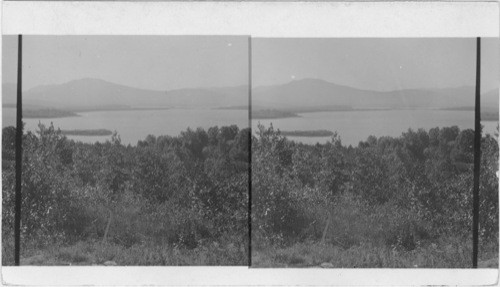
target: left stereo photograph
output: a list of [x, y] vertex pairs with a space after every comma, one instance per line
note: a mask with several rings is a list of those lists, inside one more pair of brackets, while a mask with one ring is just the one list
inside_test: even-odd
[[[15, 265], [19, 253], [19, 265], [115, 265], [119, 266], [248, 265], [249, 241], [248, 219], [250, 123], [249, 116], [249, 36], [40, 36], [22, 35], [22, 44], [18, 35], [4, 35], [2, 44], [2, 265]], [[16, 150], [22, 151], [20, 214], [16, 206]], [[16, 118], [22, 109], [22, 144], [16, 143]], [[21, 226], [17, 230], [16, 218], [19, 214]]]

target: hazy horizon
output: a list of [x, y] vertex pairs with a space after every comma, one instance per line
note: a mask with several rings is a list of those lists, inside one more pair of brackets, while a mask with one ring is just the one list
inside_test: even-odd
[[[248, 86], [248, 84], [242, 84], [230, 86], [205, 86], [189, 87], [177, 88], [169, 90], [160, 90], [144, 88], [133, 86], [126, 84], [118, 83], [98, 78], [86, 77], [84, 78], [74, 79], [66, 82], [53, 84], [48, 84], [40, 85], [29, 88], [23, 87], [23, 92], [29, 91], [34, 88], [41, 87], [54, 86], [61, 85], [72, 82], [84, 80], [95, 80], [107, 82], [113, 84], [134, 88], [159, 92], [179, 90], [188, 89], [201, 89], [220, 88], [239, 87]], [[316, 80], [328, 82], [334, 84], [341, 86], [345, 86], [357, 89], [371, 91], [377, 91], [375, 90], [364, 89], [356, 86], [351, 86], [339, 84], [335, 82], [330, 81], [320, 78], [302, 77], [304, 78], [300, 78], [290, 79], [289, 81], [281, 83], [264, 85], [257, 86], [253, 86], [253, 88], [261, 88], [275, 86], [285, 85], [293, 82], [297, 82], [307, 80]], [[419, 89], [423, 90], [430, 89], [442, 89], [453, 88], [470, 87], [474, 87], [475, 83], [470, 85], [466, 85], [442, 87], [427, 87], [415, 88], [392, 90], [388, 90], [384, 92], [387, 92], [404, 90]], [[481, 94], [494, 90], [499, 89], [498, 86], [486, 90], [482, 88]], [[16, 85], [15, 80], [10, 82], [4, 82], [1, 84]]]
[[[119, 104], [131, 107], [159, 106], [208, 107], [214, 108], [247, 105], [249, 92], [243, 87], [249, 84], [249, 37], [198, 36], [26, 36], [23, 42], [23, 82], [26, 104], [63, 109], [80, 109], [92, 106], [111, 106]], [[326, 105], [371, 108], [455, 108], [475, 105], [472, 98], [476, 72], [476, 40], [471, 38], [438, 39], [420, 38], [377, 39], [371, 38], [271, 39], [255, 38], [252, 45], [252, 102], [255, 106], [279, 109], [308, 108]], [[498, 39], [483, 39], [482, 44], [482, 61], [481, 88], [482, 94], [498, 89], [498, 51]], [[17, 44], [15, 36], [10, 36], [4, 44], [3, 82], [15, 81]], [[4, 88], [3, 104], [15, 102], [15, 87]], [[481, 102], [490, 106], [498, 105], [498, 98], [492, 93]]]
[[[23, 36], [23, 90], [28, 90], [34, 87], [45, 85], [55, 85], [86, 78], [92, 78], [136, 88], [161, 91], [187, 88], [236, 86], [248, 83], [248, 37], [244, 36], [30, 36]], [[17, 35], [3, 36], [2, 55], [2, 83], [17, 83]]]
[[[23, 36], [23, 90], [26, 91], [37, 86], [58, 85], [77, 80], [89, 78], [146, 90], [163, 91], [188, 89], [245, 86], [248, 81], [248, 38], [241, 36]], [[310, 79], [324, 80], [334, 84], [372, 91], [393, 91], [409, 89], [433, 89], [475, 86], [475, 38], [410, 38], [406, 39], [364, 38], [272, 39], [254, 38], [252, 42], [252, 87], [261, 87], [286, 84], [295, 80]], [[485, 92], [498, 88], [498, 38], [484, 38], [482, 42], [482, 61], [481, 90]], [[2, 80], [3, 84], [16, 83], [17, 59], [17, 36], [3, 36], [3, 73]]]
[[[60, 83], [50, 84], [43, 84], [28, 88], [23, 87], [23, 92], [27, 92], [27, 91], [41, 87], [46, 87], [63, 85], [68, 83], [80, 81], [91, 80], [102, 81], [108, 83], [117, 85], [131, 88], [151, 91], [158, 92], [172, 91], [188, 89], [211, 89], [211, 88], [215, 89], [220, 88], [235, 87], [239, 87], [248, 86], [248, 84], [241, 84], [229, 86], [225, 85], [221, 86], [202, 86], [186, 87], [170, 89], [152, 89], [139, 87], [121, 83], [117, 83], [112, 81], [105, 80], [100, 78], [85, 77], [83, 78], [75, 79]], [[10, 82], [4, 82], [1, 84], [16, 85], [15, 80]]]
[[[254, 86], [265, 86], [282, 84], [295, 80], [310, 78], [320, 79], [340, 85], [375, 91], [390, 91], [410, 89], [429, 89], [471, 86], [475, 86], [476, 38], [317, 38], [253, 38], [252, 43], [252, 81]], [[482, 38], [481, 43], [482, 60], [481, 87], [483, 91], [497, 89], [499, 81], [498, 62], [498, 54], [499, 42], [497, 38]]]

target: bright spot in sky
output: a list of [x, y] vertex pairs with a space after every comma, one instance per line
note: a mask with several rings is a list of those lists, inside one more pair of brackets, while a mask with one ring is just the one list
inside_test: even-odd
[[230, 47], [232, 46], [232, 43], [228, 43], [227, 46]]
[[291, 75], [291, 79], [294, 80], [296, 78], [295, 75]]
[[401, 70], [403, 68], [401, 64], [399, 67]]

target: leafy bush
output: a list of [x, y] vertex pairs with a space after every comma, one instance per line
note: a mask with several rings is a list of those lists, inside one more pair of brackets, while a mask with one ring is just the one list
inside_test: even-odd
[[[248, 147], [250, 135], [249, 129], [240, 130], [237, 126], [211, 128], [208, 133], [200, 128], [194, 131], [189, 129], [177, 137], [159, 136], [149, 136], [135, 146], [124, 146], [116, 133], [105, 143], [88, 144], [69, 140], [52, 126], [46, 127], [40, 124], [36, 134], [28, 132], [23, 137], [22, 212], [22, 237], [24, 246], [33, 245], [32, 252], [55, 246], [77, 244], [82, 241], [98, 242], [119, 248], [138, 250], [142, 247], [150, 249], [149, 243], [160, 247], [192, 250], [209, 244], [234, 240], [233, 245], [239, 245], [246, 242], [247, 233], [248, 179]], [[4, 128], [2, 173], [3, 213], [3, 245], [11, 248], [14, 216], [14, 143], [15, 127]], [[224, 254], [232, 258], [211, 257], [206, 254], [210, 264], [237, 260], [241, 265], [246, 261], [245, 256], [236, 256], [236, 252]], [[71, 253], [61, 254], [55, 259], [63, 261], [71, 257], [72, 261], [85, 260], [81, 255]], [[8, 265], [13, 263], [10, 251], [4, 250], [3, 262]], [[24, 257], [30, 255], [27, 248], [23, 248]], [[217, 252], [214, 248], [205, 252]]]
[[[311, 244], [322, 243], [346, 249], [369, 245], [379, 246], [400, 252], [420, 252], [434, 243], [458, 240], [470, 237], [472, 217], [473, 145], [474, 132], [456, 127], [435, 128], [430, 130], [409, 130], [397, 138], [371, 136], [356, 147], [345, 147], [336, 133], [327, 144], [305, 145], [290, 141], [271, 126], [267, 128], [260, 126], [252, 142], [252, 218], [254, 235], [252, 245], [259, 253], [303, 243]], [[498, 140], [486, 134], [482, 139], [482, 147], [480, 190], [480, 238], [483, 246], [497, 245], [498, 231]], [[275, 262], [296, 261], [298, 265], [308, 261], [303, 258], [277, 255]]]

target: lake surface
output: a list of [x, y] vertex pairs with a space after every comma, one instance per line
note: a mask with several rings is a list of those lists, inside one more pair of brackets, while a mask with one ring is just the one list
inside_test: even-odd
[[[105, 111], [79, 113], [80, 117], [57, 118], [51, 119], [24, 119], [26, 130], [33, 131], [38, 130], [38, 122], [48, 125], [52, 122], [56, 128], [63, 130], [84, 129], [107, 129], [113, 131], [117, 131], [122, 141], [122, 143], [136, 145], [138, 140], [143, 140], [148, 135], [167, 135], [176, 136], [189, 127], [193, 129], [200, 127], [207, 129], [213, 126], [218, 126], [237, 125], [240, 129], [248, 127], [248, 110], [189, 109], [171, 109], [167, 110], [151, 110]], [[4, 108], [2, 118], [3, 119], [2, 126], [15, 125], [15, 120], [16, 110], [13, 108]], [[67, 136], [68, 138], [80, 141], [93, 143], [97, 141], [102, 142], [111, 139], [111, 136]]]
[[[387, 111], [321, 112], [299, 114], [300, 117], [280, 119], [258, 120], [252, 120], [252, 128], [256, 131], [259, 122], [267, 127], [272, 123], [275, 128], [288, 131], [297, 130], [324, 130], [337, 131], [341, 138], [343, 144], [357, 146], [359, 141], [366, 140], [369, 135], [398, 137], [410, 128], [414, 129], [423, 128], [427, 130], [436, 127], [444, 127], [456, 125], [461, 129], [474, 128], [474, 111], [412, 110], [389, 110]], [[186, 109], [172, 109], [168, 110], [105, 111], [80, 113], [80, 117], [45, 119], [24, 119], [27, 130], [36, 131], [40, 122], [48, 126], [52, 121], [55, 127], [65, 130], [80, 129], [106, 129], [119, 132], [122, 143], [136, 145], [138, 140], [143, 140], [148, 134], [177, 136], [189, 127], [193, 129], [200, 127], [207, 129], [213, 126], [221, 126], [235, 124], [241, 129], [248, 127], [248, 112], [244, 110]], [[310, 144], [329, 142], [330, 137], [287, 137], [293, 140]], [[15, 108], [3, 108], [3, 127], [15, 124]], [[69, 138], [85, 142], [108, 141], [112, 136], [67, 136]], [[498, 122], [488, 121], [481, 123], [485, 126], [484, 132], [492, 134], [496, 131]]]
[[[327, 112], [303, 113], [299, 117], [280, 119], [252, 120], [252, 128], [255, 133], [259, 122], [267, 128], [272, 123], [274, 128], [286, 131], [301, 130], [324, 130], [337, 131], [341, 139], [343, 144], [357, 146], [360, 141], [366, 140], [368, 136], [373, 135], [377, 137], [384, 136], [390, 136], [395, 137], [399, 136], [410, 128], [416, 130], [420, 128], [427, 130], [436, 127], [446, 127], [456, 125], [461, 129], [474, 128], [474, 111], [455, 111], [433, 110], [388, 110], [384, 111], [361, 111]], [[323, 143], [329, 141], [332, 137], [287, 137], [290, 139], [310, 144]], [[492, 134], [495, 132], [498, 122], [494, 121], [483, 121], [484, 132]]]

